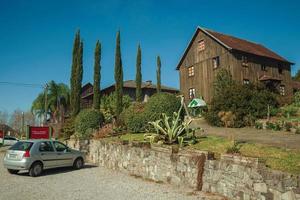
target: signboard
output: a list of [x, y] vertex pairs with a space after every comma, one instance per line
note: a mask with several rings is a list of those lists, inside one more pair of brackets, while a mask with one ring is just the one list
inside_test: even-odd
[[0, 138], [4, 138], [4, 133], [1, 129], [0, 132]]
[[39, 127], [29, 126], [28, 129], [28, 139], [47, 139], [51, 138], [51, 127]]

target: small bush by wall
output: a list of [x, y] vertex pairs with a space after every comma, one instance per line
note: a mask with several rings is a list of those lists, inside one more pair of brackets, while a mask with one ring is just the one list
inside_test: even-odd
[[133, 103], [130, 107], [123, 111], [121, 115], [121, 120], [124, 124], [126, 127], [128, 131], [135, 133], [145, 132], [148, 125], [148, 120], [144, 112], [145, 112], [145, 104], [143, 103]]
[[102, 125], [104, 121], [104, 117], [102, 113], [98, 111], [90, 109], [85, 109], [87, 110], [82, 110], [77, 116], [75, 120], [75, 131], [76, 135], [80, 138], [88, 138], [92, 135], [93, 131], [93, 130], [97, 129]]
[[[175, 111], [176, 113], [179, 109], [181, 105], [180, 98], [177, 98], [174, 94], [166, 93], [160, 93], [153, 95], [146, 104], [145, 107], [145, 113], [150, 121], [154, 121], [160, 119], [162, 113], [164, 113], [168, 116], [172, 116]], [[181, 113], [183, 113], [182, 116], [184, 115], [184, 112]]]

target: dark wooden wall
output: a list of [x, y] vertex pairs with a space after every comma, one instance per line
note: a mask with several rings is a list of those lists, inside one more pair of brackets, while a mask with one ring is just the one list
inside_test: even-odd
[[[240, 52], [233, 52], [228, 50], [209, 36], [201, 31], [198, 32], [181, 65], [179, 69], [180, 79], [180, 92], [184, 95], [186, 99], [189, 99], [189, 88], [195, 88], [196, 92], [195, 97], [203, 97], [206, 102], [210, 103], [213, 95], [213, 83], [216, 75], [219, 69], [224, 68], [230, 71], [234, 80], [243, 83], [243, 79], [247, 79], [254, 83], [259, 83], [258, 79], [264, 74], [274, 77], [282, 79], [281, 85], [285, 85], [286, 97], [290, 98], [292, 94], [292, 82], [290, 70], [290, 64], [286, 63], [280, 63], [283, 68], [283, 73], [279, 74], [278, 70], [279, 62], [273, 59], [269, 59]], [[220, 62], [220, 66], [216, 69], [213, 68], [213, 63], [212, 58], [217, 56], [219, 56]], [[198, 43], [201, 39], [205, 41], [205, 50], [198, 53]], [[248, 67], [244, 67], [242, 64], [242, 55], [246, 55], [248, 59]], [[188, 67], [192, 66], [194, 66], [195, 75], [191, 77], [188, 76]], [[265, 72], [261, 70], [261, 64], [265, 64], [267, 67], [267, 71]]]

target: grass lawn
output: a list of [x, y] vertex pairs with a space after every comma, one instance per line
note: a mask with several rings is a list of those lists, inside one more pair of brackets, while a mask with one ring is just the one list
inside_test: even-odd
[[[300, 174], [300, 150], [291, 150], [273, 147], [265, 146], [266, 145], [247, 143], [243, 143], [245, 144], [241, 144], [240, 152], [243, 156], [259, 158], [259, 160], [265, 163], [269, 168], [295, 174]], [[227, 139], [222, 138], [214, 136], [209, 136], [205, 138], [201, 138], [198, 143], [187, 148], [192, 148], [200, 150], [204, 150], [208, 151], [215, 152], [217, 159], [222, 153], [226, 153], [228, 147], [232, 146], [233, 142]]]
[[[242, 143], [240, 149], [241, 155], [249, 157], [254, 157], [259, 158], [260, 161], [265, 163], [269, 168], [295, 174], [300, 174], [300, 150], [290, 150], [273, 147], [258, 144], [246, 143]], [[233, 143], [231, 140], [215, 136], [208, 136], [206, 137], [200, 138], [198, 143], [190, 146], [186, 146], [185, 148], [190, 149], [194, 149], [213, 152], [215, 153], [217, 160], [220, 156], [220, 154], [226, 153], [227, 149], [233, 145]], [[144, 133], [134, 134], [129, 133], [124, 135], [113, 137], [105, 138], [105, 140], [112, 141], [118, 141], [122, 140], [133, 141], [144, 141]]]

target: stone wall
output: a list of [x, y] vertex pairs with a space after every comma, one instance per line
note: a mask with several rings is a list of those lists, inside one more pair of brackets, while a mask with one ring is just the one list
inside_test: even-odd
[[258, 159], [229, 155], [222, 155], [219, 160], [215, 160], [211, 154], [201, 151], [180, 151], [170, 148], [154, 147], [146, 144], [136, 143], [121, 143], [109, 142], [101, 140], [81, 141], [73, 141], [71, 140], [66, 143], [71, 147], [76, 148], [86, 152], [88, 160], [99, 165], [112, 169], [121, 171], [129, 174], [158, 182], [163, 182], [208, 192], [217, 193], [221, 194], [231, 199], [241, 199], [245, 200], [249, 199], [300, 200], [300, 177], [276, 171], [271, 170], [259, 164]]

